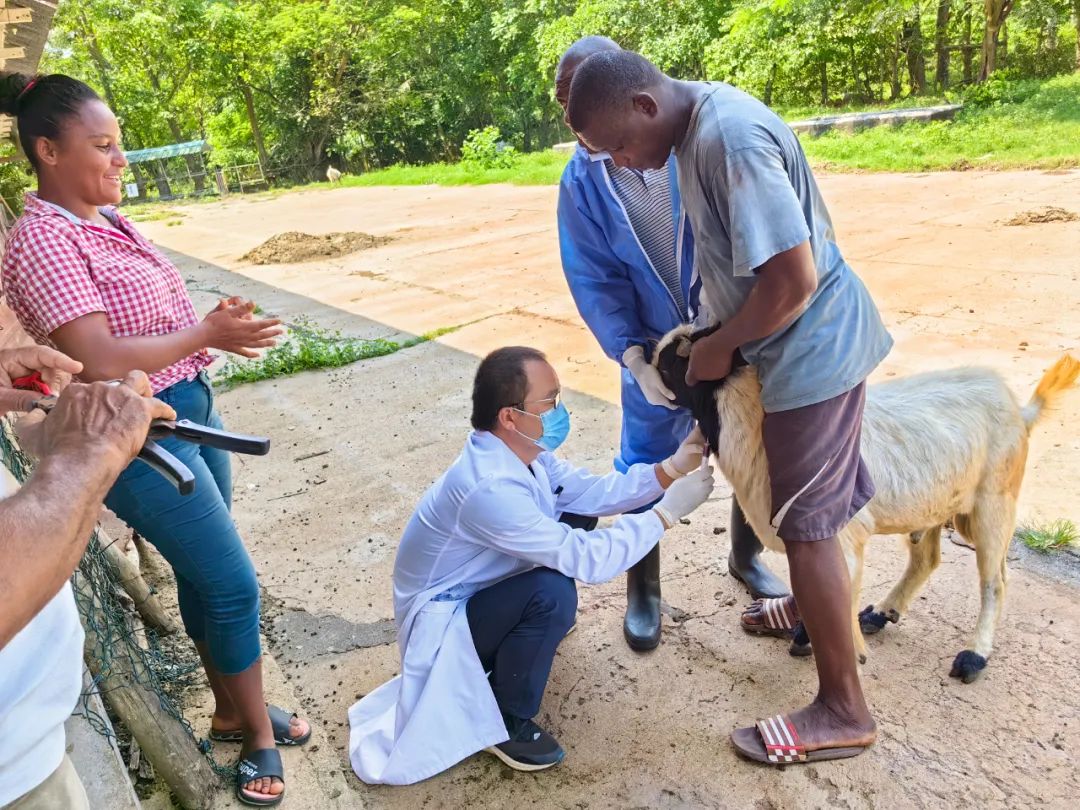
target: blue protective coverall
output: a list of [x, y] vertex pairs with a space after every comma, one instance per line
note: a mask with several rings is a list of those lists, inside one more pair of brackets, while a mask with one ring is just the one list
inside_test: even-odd
[[[630, 372], [622, 364], [622, 355], [631, 345], [642, 345], [648, 358], [656, 341], [673, 328], [691, 320], [691, 312], [682, 312], [645, 252], [614, 189], [603, 161], [579, 145], [562, 174], [558, 202], [558, 227], [562, 265], [576, 307], [605, 353], [621, 366], [621, 400], [623, 416], [620, 449], [614, 465], [622, 473], [635, 463], [658, 463], [674, 452], [693, 427], [693, 419], [686, 409], [671, 410], [648, 403]], [[692, 307], [696, 296], [692, 294], [693, 238], [681, 204], [674, 158], [666, 166], [671, 175], [672, 220], [675, 230], [683, 298]]]

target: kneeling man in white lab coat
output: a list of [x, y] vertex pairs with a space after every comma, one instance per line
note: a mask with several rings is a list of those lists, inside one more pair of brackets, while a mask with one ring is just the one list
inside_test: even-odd
[[[659, 464], [634, 464], [626, 471], [597, 476], [560, 460], [553, 453], [569, 432], [569, 415], [561, 401], [558, 376], [541, 352], [523, 347], [507, 347], [488, 354], [477, 371], [473, 393], [472, 432], [456, 462], [427, 491], [405, 529], [396, 557], [393, 585], [402, 673], [350, 708], [350, 757], [355, 772], [366, 783], [411, 784], [435, 775], [476, 752], [487, 751], [517, 770], [535, 771], [558, 764], [565, 752], [535, 721], [558, 644], [574, 624], [577, 604], [575, 580], [598, 584], [624, 572], [650, 551], [666, 530], [703, 503], [713, 489], [712, 469], [702, 463], [703, 439], [696, 429], [670, 458]], [[644, 513], [622, 515], [611, 527], [589, 531], [571, 528], [556, 519], [564, 511], [593, 517], [618, 514], [658, 502]]]

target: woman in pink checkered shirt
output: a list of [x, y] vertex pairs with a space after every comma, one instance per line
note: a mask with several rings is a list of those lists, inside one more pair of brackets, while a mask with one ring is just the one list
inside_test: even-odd
[[[85, 381], [119, 378], [135, 368], [148, 372], [156, 396], [174, 407], [179, 417], [220, 428], [206, 371], [213, 349], [254, 357], [257, 350], [274, 345], [280, 321], [253, 319], [254, 303], [236, 298], [221, 301], [206, 318], [199, 320], [178, 270], [112, 207], [121, 201], [121, 175], [127, 163], [120, 145], [120, 131], [114, 114], [88, 85], [60, 74], [29, 78], [12, 73], [0, 78], [0, 110], [17, 118], [20, 142], [38, 177], [38, 193], [27, 193], [25, 211], [11, 231], [2, 263], [3, 291], [25, 330], [40, 343], [51, 345], [83, 363]], [[202, 659], [216, 702], [210, 738], [243, 742], [236, 795], [246, 804], [278, 804], [284, 793], [283, 769], [275, 745], [300, 745], [310, 738], [310, 726], [292, 713], [264, 704], [259, 629], [259, 591], [253, 565], [232, 520], [230, 458], [222, 451], [165, 439], [162, 443], [197, 475], [195, 493], [185, 497], [143, 463], [135, 462], [123, 473], [105, 500], [110, 509], [156, 546], [175, 570], [182, 620]]]

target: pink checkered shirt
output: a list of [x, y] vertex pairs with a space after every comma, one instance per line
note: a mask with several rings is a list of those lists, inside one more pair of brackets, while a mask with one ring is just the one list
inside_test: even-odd
[[[28, 192], [23, 213], [12, 229], [5, 249], [0, 276], [6, 300], [28, 334], [41, 344], [53, 345], [48, 336], [59, 327], [89, 313], [105, 312], [113, 337], [166, 335], [196, 325], [199, 320], [179, 271], [121, 215], [111, 208], [101, 210], [117, 227], [111, 228], [68, 216]], [[191, 380], [213, 360], [204, 349], [150, 375], [150, 382], [155, 393], [183, 380]]]

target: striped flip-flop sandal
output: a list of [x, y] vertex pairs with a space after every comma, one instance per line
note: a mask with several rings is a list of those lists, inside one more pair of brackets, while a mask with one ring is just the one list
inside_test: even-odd
[[[789, 603], [790, 597], [756, 599], [752, 605], [743, 612], [740, 623], [744, 631], [754, 634], [773, 636], [788, 639], [792, 637], [800, 620], [796, 612]], [[755, 620], [760, 616], [760, 621]]]
[[854, 757], [866, 750], [869, 746], [826, 747], [808, 751], [802, 743], [794, 726], [788, 716], [778, 715], [757, 722], [756, 727], [739, 729], [732, 734], [732, 742], [738, 753], [751, 760], [773, 765], [781, 765], [822, 761]]

